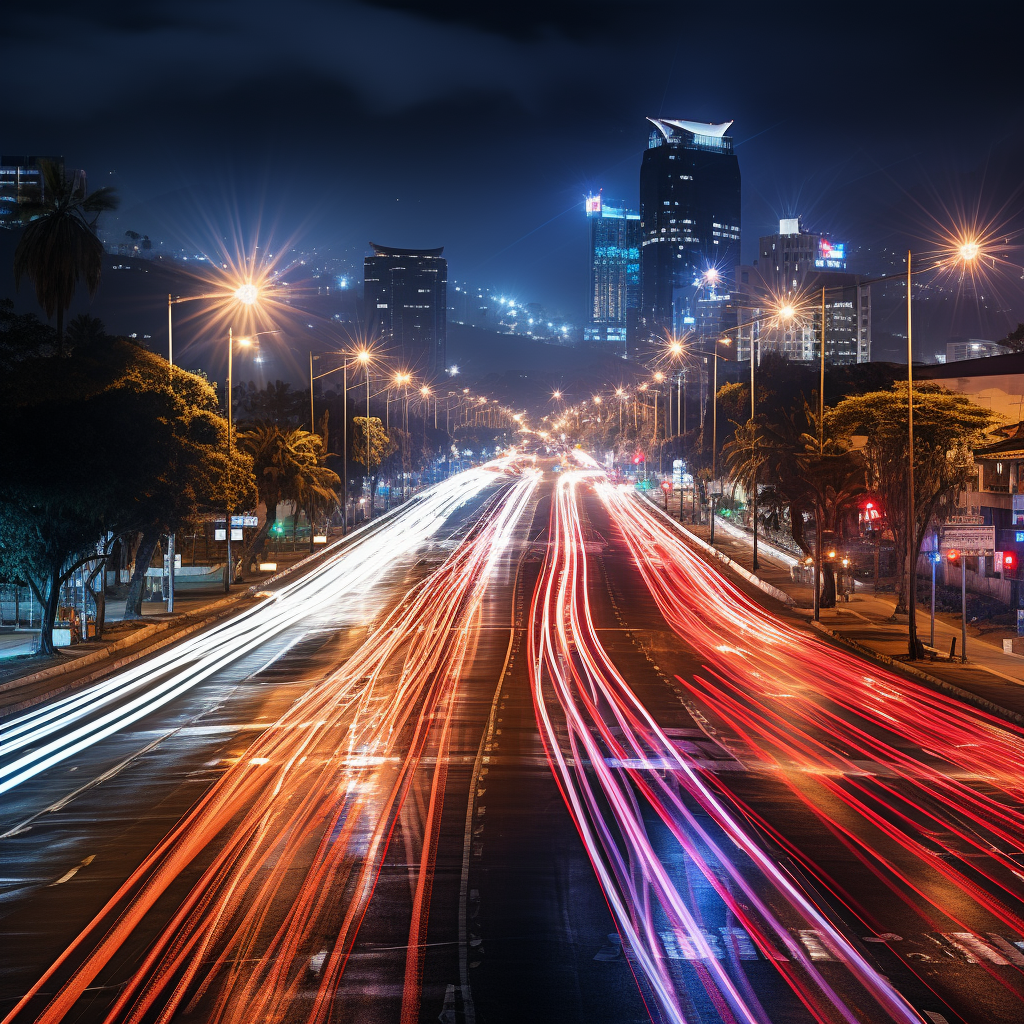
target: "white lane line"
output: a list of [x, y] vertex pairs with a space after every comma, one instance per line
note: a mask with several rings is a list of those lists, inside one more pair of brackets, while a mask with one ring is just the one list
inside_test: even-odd
[[94, 861], [96, 855], [90, 855], [85, 858], [77, 865], [71, 869], [60, 878], [52, 883], [50, 887], [60, 885], [65, 883], [74, 877], [82, 867], [86, 867]]

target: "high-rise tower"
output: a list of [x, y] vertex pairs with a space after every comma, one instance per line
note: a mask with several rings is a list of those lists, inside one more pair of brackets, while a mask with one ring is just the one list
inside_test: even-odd
[[370, 242], [375, 254], [364, 258], [364, 297], [368, 330], [371, 338], [381, 340], [385, 348], [403, 363], [404, 367], [429, 376], [439, 376], [446, 368], [447, 262], [442, 256], [443, 248], [419, 250], [386, 247]]
[[[700, 326], [702, 332], [712, 334], [735, 325], [723, 321], [731, 316], [728, 289], [740, 260], [741, 192], [740, 171], [730, 137], [725, 133], [733, 122], [706, 124], [691, 121], [648, 118], [654, 126], [642, 162], [640, 184], [641, 275], [640, 342], [657, 343], [668, 333], [677, 335]], [[697, 320], [698, 300], [702, 301], [702, 316]]]
[[586, 197], [586, 208], [590, 238], [589, 325], [584, 328], [584, 340], [612, 344], [625, 358], [626, 354], [627, 331], [632, 332], [639, 306], [639, 272], [640, 214], [626, 207], [625, 203], [606, 199], [599, 194]]

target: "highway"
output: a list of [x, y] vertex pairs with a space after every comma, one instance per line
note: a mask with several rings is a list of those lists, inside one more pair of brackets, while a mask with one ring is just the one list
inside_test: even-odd
[[86, 690], [5, 723], [0, 739], [2, 899], [5, 945], [0, 1008], [6, 1021], [150, 1021], [589, 1022], [1013, 1022], [1024, 1016], [1024, 817], [1020, 809], [1024, 734], [973, 709], [841, 652], [757, 606], [699, 557], [659, 511], [614, 487], [579, 453], [564, 465], [518, 457], [455, 477], [298, 577], [282, 581], [259, 606]]

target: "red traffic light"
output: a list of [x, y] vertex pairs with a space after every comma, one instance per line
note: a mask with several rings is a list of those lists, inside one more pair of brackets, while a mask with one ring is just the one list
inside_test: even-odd
[[946, 555], [947, 559], [952, 562], [958, 560], [960, 553], [958, 549], [948, 549]]
[[662, 489], [667, 492], [672, 491], [672, 484], [669, 480], [664, 480], [661, 484]]

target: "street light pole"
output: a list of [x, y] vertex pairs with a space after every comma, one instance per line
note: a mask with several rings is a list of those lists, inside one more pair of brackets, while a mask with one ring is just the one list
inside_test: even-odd
[[313, 398], [313, 355], [310, 350], [309, 357], [310, 394], [310, 403], [311, 425], [310, 432], [315, 434], [315, 422]]
[[755, 574], [759, 568], [757, 547], [758, 543], [757, 502], [758, 474], [757, 470], [756, 425], [755, 419], [756, 411], [755, 369], [756, 361], [756, 342], [752, 337], [750, 353], [751, 375], [751, 418], [752, 440], [752, 493], [751, 497], [753, 534], [752, 561], [752, 569]]
[[[168, 536], [168, 588], [167, 613], [171, 615], [174, 611], [175, 585], [175, 535], [172, 531]], [[173, 299], [172, 294], [168, 293], [168, 358], [171, 386], [173, 391], [173, 330], [172, 309]]]
[[232, 510], [230, 480], [233, 476], [231, 458], [232, 454], [233, 398], [233, 329], [229, 326], [228, 349], [227, 406], [228, 430], [227, 435], [228, 473], [229, 486], [225, 528], [226, 548], [226, 559], [224, 575], [224, 592], [229, 594], [232, 574], [231, 536], [231, 518]]
[[369, 521], [372, 521], [374, 509], [374, 496], [373, 479], [370, 470], [371, 444], [370, 421], [370, 381], [369, 366], [365, 366], [366, 380], [366, 471], [369, 484]]
[[[908, 559], [909, 563], [908, 628], [909, 660], [917, 660], [918, 648], [916, 621], [916, 524], [914, 470], [913, 396], [912, 343], [912, 253], [908, 249], [907, 258], [907, 290], [908, 388], [908, 448], [909, 452], [908, 481]], [[965, 578], [965, 571], [962, 564], [961, 570]]]
[[[712, 488], [716, 477], [717, 418], [717, 374], [718, 356], [716, 351], [713, 355], [713, 406], [712, 429]], [[713, 490], [710, 499], [710, 531], [709, 542], [713, 546], [715, 542], [715, 494]], [[716, 340], [716, 350], [718, 343]]]

